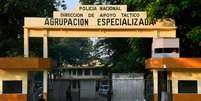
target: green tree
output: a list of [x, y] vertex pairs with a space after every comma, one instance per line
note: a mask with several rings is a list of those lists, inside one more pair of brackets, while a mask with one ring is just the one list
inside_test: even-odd
[[[105, 1], [109, 4], [125, 4], [128, 6], [128, 10], [131, 11], [139, 11], [137, 10], [143, 11], [147, 11], [148, 13], [148, 17], [151, 19], [158, 19], [171, 18], [175, 20], [176, 21], [177, 31], [177, 37], [180, 38], [180, 52], [181, 56], [186, 57], [200, 57], [201, 55], [201, 51], [197, 51], [201, 49], [201, 29], [200, 25], [201, 19], [201, 1], [199, 0], [107, 0]], [[108, 63], [112, 64], [113, 66], [112, 68], [121, 72], [125, 67], [128, 62], [132, 67], [138, 67], [132, 69], [133, 71], [137, 71], [144, 67], [144, 60], [150, 57], [151, 53], [147, 53], [151, 51], [151, 39], [121, 39], [121, 41], [114, 39], [106, 39], [99, 42], [107, 48], [108, 49], [102, 50], [105, 51], [109, 50], [110, 52], [110, 57]], [[126, 69], [122, 71], [129, 71], [130, 70], [127, 66]], [[122, 45], [121, 43], [122, 41], [126, 42]]]
[[63, 38], [59, 39], [51, 39], [55, 41], [52, 41], [49, 46], [50, 46], [49, 51], [50, 57], [57, 61], [60, 64], [58, 65], [66, 64], [77, 65], [86, 64], [90, 62], [91, 58], [92, 45], [92, 41], [90, 39], [86, 38], [80, 38], [70, 39]]
[[[151, 54], [150, 49], [151, 51], [151, 39], [138, 39], [116, 38], [112, 38], [114, 39], [108, 38], [104, 38], [106, 39], [102, 39], [96, 44], [96, 48], [97, 48], [101, 51], [98, 53], [102, 55], [99, 56], [105, 56], [104, 58], [102, 57], [100, 58], [105, 61], [103, 62], [107, 65], [110, 66], [113, 72], [145, 72], [144, 63], [145, 59], [147, 59]], [[99, 3], [97, 4], [104, 4], [104, 3], [111, 4], [126, 4], [127, 2], [129, 12], [130, 11], [135, 10], [142, 10], [142, 7], [144, 10], [144, 7], [145, 3], [149, 3], [147, 0], [147, 2], [139, 0], [105, 0], [101, 2], [103, 3]], [[95, 2], [99, 2], [99, 0], [93, 1], [95, 0], [88, 0], [88, 2], [92, 2], [96, 4]], [[82, 3], [85, 0], [81, 0]], [[87, 4], [85, 1], [84, 4]]]
[[201, 49], [200, 38], [201, 40], [200, 29], [201, 23], [200, 25], [201, 19], [201, 1], [199, 0], [157, 0], [152, 2], [146, 6], [146, 10], [148, 11], [149, 17], [154, 18], [171, 18], [175, 20], [176, 21], [177, 31], [177, 37], [180, 38], [180, 52], [181, 56], [186, 57], [199, 57], [201, 56], [201, 52], [199, 51], [197, 51]]
[[[1, 50], [0, 56], [23, 56], [23, 33], [24, 17], [51, 17], [53, 11], [57, 10], [57, 8], [59, 8], [66, 9], [65, 2], [58, 0], [1, 0], [0, 7], [0, 52]], [[41, 40], [42, 39], [39, 39], [31, 38], [31, 42], [29, 43], [34, 47], [29, 47], [31, 48], [30, 50], [31, 56], [41, 56], [42, 51], [43, 50], [36, 47], [37, 46], [42, 47]]]
[[55, 5], [55, 0], [12, 0], [1, 0], [0, 7], [0, 50], [0, 56], [10, 56], [23, 55], [23, 33], [24, 17], [40, 17], [51, 16], [53, 11], [56, 10]]

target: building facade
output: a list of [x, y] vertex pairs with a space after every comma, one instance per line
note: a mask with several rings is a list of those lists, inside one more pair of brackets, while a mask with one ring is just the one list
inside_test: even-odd
[[161, 101], [164, 97], [165, 92], [167, 97], [167, 98], [171, 100], [168, 101], [200, 101], [201, 95], [201, 66], [201, 58], [184, 58], [179, 56], [179, 39], [172, 39], [165, 38], [161, 39], [153, 39], [152, 50], [152, 58], [148, 59], [146, 62], [146, 68], [153, 72], [153, 85], [154, 91], [153, 89], [154, 95], [154, 101]]
[[63, 72], [61, 77], [60, 78], [60, 79], [67, 80], [70, 82], [70, 85], [73, 92], [79, 92], [80, 96], [80, 99], [95, 99], [96, 97], [97, 92], [97, 88], [99, 85], [100, 84], [99, 81], [103, 81], [101, 80], [106, 79], [104, 75], [103, 74], [102, 66], [69, 66], [67, 67], [63, 67], [62, 70]]
[[46, 93], [47, 83], [47, 72], [44, 72], [50, 69], [53, 65], [53, 61], [49, 59], [37, 58], [15, 58], [8, 57], [4, 58], [0, 58], [0, 101], [16, 101], [17, 98], [17, 101], [27, 101], [27, 99], [29, 99], [30, 92], [28, 92], [32, 89], [29, 87], [33, 84], [30, 83], [29, 71], [42, 71], [43, 73], [43, 79], [42, 83], [43, 85], [43, 89], [42, 91], [45, 98], [47, 97], [47, 91]]

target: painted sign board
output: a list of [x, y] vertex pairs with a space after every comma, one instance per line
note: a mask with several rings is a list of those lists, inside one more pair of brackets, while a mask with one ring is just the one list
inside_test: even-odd
[[73, 12], [61, 12], [57, 11], [53, 12], [53, 17], [46, 17], [42, 18], [36, 17], [25, 17], [25, 27], [34, 27], [53, 28], [101, 28], [118, 28], [122, 29], [127, 28], [152, 28], [156, 27], [156, 22], [152, 21], [147, 18], [147, 14], [145, 11], [129, 12], [127, 10], [127, 6], [125, 5], [78, 5]]

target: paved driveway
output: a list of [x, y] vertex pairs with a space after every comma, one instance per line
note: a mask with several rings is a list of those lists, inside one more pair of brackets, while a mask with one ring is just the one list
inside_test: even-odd
[[94, 99], [80, 99], [80, 101], [107, 101], [107, 99], [108, 98], [104, 97], [97, 95], [98, 96]]

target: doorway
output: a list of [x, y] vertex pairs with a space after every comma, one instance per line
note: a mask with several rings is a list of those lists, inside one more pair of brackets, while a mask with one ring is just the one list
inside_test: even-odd
[[169, 72], [166, 70], [162, 70], [164, 71], [158, 71], [158, 101], [172, 101], [172, 82], [173, 81], [169, 80], [168, 79]]

